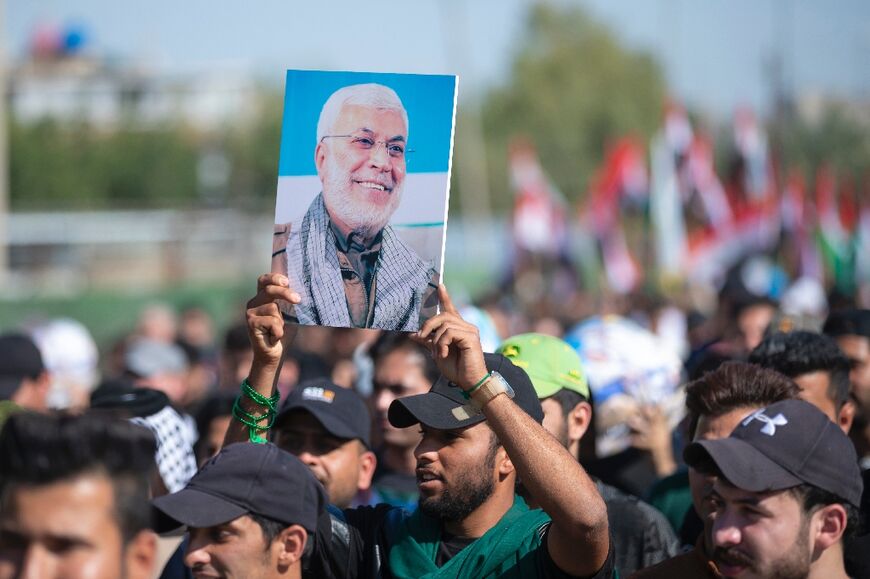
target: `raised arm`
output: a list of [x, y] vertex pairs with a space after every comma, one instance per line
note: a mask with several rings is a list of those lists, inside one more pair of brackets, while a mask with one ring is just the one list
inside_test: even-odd
[[[289, 282], [286, 276], [274, 273], [261, 275], [257, 281], [257, 294], [247, 304], [246, 312], [248, 331], [254, 354], [251, 368], [247, 381], [254, 392], [267, 399], [272, 397], [276, 391], [277, 378], [280, 372], [284, 351], [292, 342], [298, 328], [295, 324], [285, 324], [277, 302], [283, 300], [295, 304], [299, 302], [300, 296], [289, 289]], [[235, 442], [248, 441], [251, 437], [250, 427], [236, 416], [231, 422], [224, 440], [224, 446]], [[249, 395], [241, 394], [238, 400], [238, 404], [242, 411], [254, 416], [263, 416], [269, 407], [257, 403]], [[264, 436], [269, 421], [265, 417], [255, 422], [264, 428], [254, 435]]]
[[[498, 395], [483, 407], [487, 422], [504, 446], [521, 480], [552, 520], [547, 540], [549, 554], [556, 565], [567, 574], [584, 576], [596, 573], [606, 561], [609, 548], [609, 531], [605, 505], [593, 482], [579, 463], [558, 441], [507, 396]], [[430, 348], [442, 374], [465, 390], [471, 389], [487, 372], [477, 328], [460, 317], [442, 284], [439, 289], [442, 313], [426, 322], [415, 338]]]

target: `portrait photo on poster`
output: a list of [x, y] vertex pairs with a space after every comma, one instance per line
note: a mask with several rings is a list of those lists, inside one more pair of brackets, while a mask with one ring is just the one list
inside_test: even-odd
[[285, 318], [303, 325], [368, 328], [401, 331], [417, 331], [424, 321], [438, 312], [437, 287], [442, 275], [458, 82], [457, 76], [383, 73], [287, 70], [273, 241], [272, 271], [288, 276], [291, 288], [301, 296], [301, 302], [292, 306], [285, 304]]

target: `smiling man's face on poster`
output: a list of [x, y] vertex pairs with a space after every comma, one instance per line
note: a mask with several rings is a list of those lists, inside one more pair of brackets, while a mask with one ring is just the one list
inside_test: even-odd
[[358, 232], [364, 238], [372, 238], [383, 229], [400, 203], [406, 173], [407, 121], [401, 110], [350, 104], [342, 106], [334, 124], [329, 128], [330, 134], [322, 135], [315, 151], [315, 164], [322, 183], [324, 200], [328, 213], [339, 229]]
[[[299, 324], [415, 331], [437, 311], [437, 287], [443, 265], [443, 251], [456, 90], [456, 77], [378, 73], [349, 73], [318, 71], [288, 71], [273, 249], [273, 271], [288, 275], [291, 288], [301, 296], [301, 302], [285, 311], [289, 319]], [[409, 148], [412, 124], [414, 148]]]

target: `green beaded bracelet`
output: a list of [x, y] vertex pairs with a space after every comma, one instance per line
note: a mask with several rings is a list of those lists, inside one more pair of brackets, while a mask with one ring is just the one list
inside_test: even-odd
[[467, 391], [463, 390], [462, 393], [463, 397], [467, 400], [471, 400], [471, 395], [484, 385], [488, 379], [492, 376], [492, 372], [490, 371], [479, 381], [471, 388]]
[[[245, 378], [241, 384], [242, 393], [235, 400], [232, 411], [233, 417], [244, 425], [248, 427], [250, 443], [263, 444], [268, 441], [258, 432], [267, 432], [274, 423], [278, 403], [280, 399], [280, 393], [277, 392], [268, 398], [257, 392]], [[266, 411], [262, 414], [253, 414], [242, 408], [240, 403], [243, 395], [256, 404], [265, 407]], [[266, 425], [260, 425], [261, 420], [268, 420]]]

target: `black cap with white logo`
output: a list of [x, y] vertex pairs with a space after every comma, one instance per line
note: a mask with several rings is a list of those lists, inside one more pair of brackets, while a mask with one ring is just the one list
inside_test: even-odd
[[761, 492], [781, 490], [804, 484], [809, 484], [837, 496], [857, 507], [860, 503], [863, 485], [854, 446], [841, 429], [816, 407], [806, 401], [793, 399], [778, 402], [746, 416], [727, 438], [692, 443], [684, 451], [685, 462], [690, 466], [703, 471], [712, 461], [725, 478], [736, 487], [752, 492]]
[[361, 396], [351, 389], [343, 388], [326, 379], [316, 379], [303, 382], [297, 385], [284, 401], [273, 426], [273, 431], [280, 430], [287, 422], [291, 411], [302, 410], [309, 412], [331, 435], [341, 439], [359, 439], [367, 448], [371, 448], [370, 440], [371, 418], [369, 410]]

